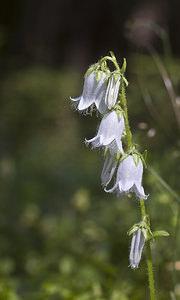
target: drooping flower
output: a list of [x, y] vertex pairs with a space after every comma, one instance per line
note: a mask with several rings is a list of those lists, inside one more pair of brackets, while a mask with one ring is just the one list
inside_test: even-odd
[[120, 76], [116, 78], [112, 75], [109, 80], [106, 92], [105, 99], [105, 104], [107, 105], [108, 109], [111, 109], [116, 103], [118, 95], [120, 83]]
[[115, 191], [117, 192], [117, 196], [122, 196], [126, 193], [134, 191], [138, 197], [143, 199], [147, 199], [149, 195], [145, 195], [144, 190], [142, 186], [143, 166], [141, 159], [139, 157], [139, 161], [137, 165], [135, 163], [132, 155], [129, 155], [124, 159], [120, 162], [117, 173], [116, 183], [115, 183], [114, 187], [109, 190], [104, 189], [107, 192], [111, 192]]
[[107, 110], [107, 106], [105, 103], [105, 97], [107, 86], [106, 73], [101, 71], [101, 78], [98, 82], [95, 75], [94, 71], [85, 77], [85, 80], [82, 95], [79, 97], [74, 99], [70, 98], [73, 101], [78, 103], [77, 109], [80, 111], [86, 110], [88, 108], [94, 103], [98, 111], [102, 114]]
[[130, 255], [129, 257], [130, 263], [131, 268], [136, 269], [134, 268], [138, 268], [139, 262], [140, 262], [143, 249], [145, 242], [145, 238], [142, 232], [141, 228], [138, 229], [138, 230], [133, 233], [131, 244]]
[[107, 186], [111, 180], [114, 174], [116, 167], [118, 163], [116, 159], [115, 154], [108, 153], [106, 156], [104, 164], [101, 175], [101, 179], [102, 183], [103, 186]]
[[123, 151], [121, 139], [123, 133], [124, 127], [124, 120], [123, 116], [119, 117], [119, 114], [115, 111], [113, 111], [106, 114], [101, 121], [98, 131], [97, 135], [93, 138], [89, 140], [85, 140], [86, 144], [92, 143], [94, 149], [95, 148], [105, 146], [110, 149], [114, 148], [121, 153], [123, 153]]

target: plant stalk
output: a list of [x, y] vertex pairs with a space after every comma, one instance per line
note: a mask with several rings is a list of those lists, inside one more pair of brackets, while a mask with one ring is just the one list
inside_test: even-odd
[[[152, 258], [151, 254], [150, 241], [147, 241], [145, 245], [146, 245], [146, 250], [147, 262], [148, 274], [149, 284], [150, 294], [150, 298], [151, 300], [155, 300], [156, 298], [155, 293], [154, 278], [153, 273]], [[142, 217], [146, 216], [146, 211], [145, 206], [144, 199], [140, 199], [141, 212], [142, 216]]]
[[[120, 94], [121, 100], [121, 104], [123, 108], [124, 112], [125, 122], [126, 136], [128, 145], [128, 149], [131, 149], [132, 147], [132, 135], [130, 129], [128, 117], [127, 104], [127, 102], [125, 92], [125, 88], [123, 79], [121, 79], [121, 96]], [[152, 260], [150, 244], [150, 241], [149, 241], [145, 243], [146, 247], [146, 253], [147, 261], [148, 277], [149, 281], [150, 297], [151, 300], [155, 300], [156, 299], [155, 294], [155, 290], [153, 273]], [[140, 199], [140, 203], [141, 209], [142, 218], [146, 216], [146, 211], [145, 206], [144, 199]]]
[[125, 88], [123, 79], [121, 79], [121, 102], [124, 112], [125, 122], [126, 136], [128, 145], [128, 149], [131, 149], [132, 147], [132, 135], [130, 129], [128, 117], [127, 104], [125, 92]]

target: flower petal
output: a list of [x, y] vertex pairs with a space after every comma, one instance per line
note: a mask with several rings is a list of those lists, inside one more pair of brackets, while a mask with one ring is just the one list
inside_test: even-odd
[[137, 186], [138, 185], [134, 185], [133, 189], [137, 196], [138, 197], [145, 200], [148, 198], [149, 194], [147, 195], [145, 194], [144, 189], [141, 185]]
[[135, 242], [136, 236], [137, 235], [133, 234], [131, 242], [130, 254], [129, 258], [130, 262], [130, 266], [133, 268], [135, 268], [134, 259], [134, 254]]
[[80, 101], [80, 100], [82, 96], [82, 94], [80, 97], [74, 98], [70, 97], [70, 100], [75, 101]]
[[136, 174], [136, 167], [133, 159], [131, 155], [130, 155], [122, 161], [119, 166], [117, 174], [117, 180], [119, 183], [119, 187], [120, 191], [128, 192], [133, 186], [134, 184], [134, 177]]
[[78, 109], [79, 110], [85, 110], [86, 109], [94, 103], [92, 102], [94, 102], [92, 98], [85, 98], [82, 94], [82, 96], [79, 102]]
[[[121, 120], [119, 120], [119, 118], [115, 110], [111, 112], [106, 114], [103, 118], [100, 124], [100, 126], [98, 132], [99, 135], [102, 136], [101, 139], [103, 145], [107, 145], [111, 143], [115, 139], [117, 144], [120, 151], [122, 151], [122, 148], [120, 143], [122, 134], [124, 127], [122, 128], [123, 123], [124, 121], [121, 122], [121, 131], [119, 124]], [[117, 142], [118, 140], [118, 144]]]
[[117, 187], [117, 182], [114, 186], [113, 188], [112, 186], [112, 188], [108, 190], [105, 188], [104, 189], [105, 192], [111, 193], [115, 191]]
[[116, 140], [118, 150], [119, 150], [122, 155], [124, 152], [122, 145], [122, 141], [120, 140]]
[[85, 144], [88, 145], [91, 143], [93, 144], [93, 148], [99, 147], [100, 145], [99, 136], [98, 135], [93, 138], [89, 140], [85, 139]]
[[136, 169], [137, 172], [135, 178], [134, 185], [135, 183], [134, 188], [134, 190], [136, 194], [139, 198], [146, 199], [147, 199], [149, 195], [145, 195], [144, 190], [143, 186], [142, 188], [142, 183], [143, 169], [143, 165], [141, 159], [139, 159], [139, 161], [138, 165]]

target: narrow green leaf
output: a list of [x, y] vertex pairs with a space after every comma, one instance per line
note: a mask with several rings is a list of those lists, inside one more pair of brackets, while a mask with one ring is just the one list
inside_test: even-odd
[[116, 59], [115, 55], [114, 55], [113, 51], [110, 51], [111, 57]]
[[121, 72], [124, 73], [126, 71], [127, 63], [125, 58], [124, 57], [123, 67], [122, 65]]
[[153, 236], [154, 238], [164, 236], [169, 236], [169, 233], [167, 231], [161, 230], [159, 231], [155, 231], [153, 232]]
[[126, 78], [123, 76], [123, 79], [127, 87], [129, 84]]
[[147, 150], [145, 150], [143, 154], [143, 157], [146, 162], [147, 156]]

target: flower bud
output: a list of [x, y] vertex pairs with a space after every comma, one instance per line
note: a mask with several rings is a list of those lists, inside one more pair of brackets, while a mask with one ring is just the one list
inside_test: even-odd
[[112, 75], [109, 80], [108, 86], [106, 91], [105, 100], [105, 104], [107, 105], [108, 109], [110, 109], [116, 104], [119, 90], [120, 82], [120, 76], [116, 78]]
[[138, 268], [138, 266], [140, 262], [143, 249], [145, 242], [145, 238], [142, 232], [141, 228], [138, 229], [138, 230], [133, 233], [131, 244], [130, 255], [129, 257], [131, 269], [132, 267], [133, 269]]
[[117, 164], [118, 163], [115, 157], [115, 155], [111, 155], [109, 152], [106, 156], [104, 164], [101, 175], [102, 184], [103, 186], [107, 186], [111, 180], [115, 171]]

